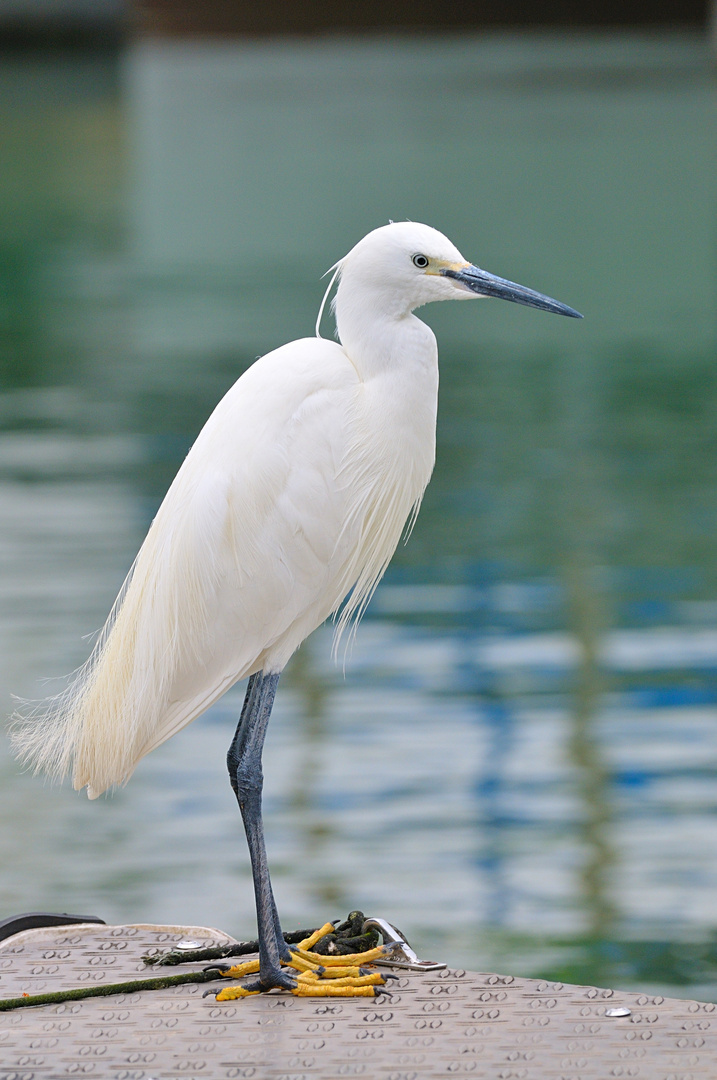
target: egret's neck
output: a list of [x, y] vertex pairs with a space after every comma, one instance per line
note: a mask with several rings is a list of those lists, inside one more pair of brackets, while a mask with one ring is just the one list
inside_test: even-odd
[[435, 336], [428, 326], [401, 305], [391, 303], [390, 299], [378, 292], [372, 294], [354, 289], [344, 278], [338, 288], [335, 308], [338, 333], [341, 344], [363, 380], [388, 372], [420, 368], [436, 369], [437, 351]]

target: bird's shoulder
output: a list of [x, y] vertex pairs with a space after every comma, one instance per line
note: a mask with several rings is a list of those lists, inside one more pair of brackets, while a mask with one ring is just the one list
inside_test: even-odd
[[297, 439], [312, 437], [312, 431], [343, 423], [359, 381], [355, 368], [339, 344], [325, 339], [308, 338], [293, 341], [263, 356], [247, 369], [218, 404], [198, 438], [197, 445], [221, 442], [228, 454], [233, 450], [238, 454], [254, 456], [255, 452], [267, 452], [271, 446], [275, 451]]
[[214, 409], [194, 443], [164, 502], [181, 499], [196, 512], [197, 501], [225, 502], [232, 494], [262, 491], [270, 501], [284, 488], [290, 475], [317, 464], [326, 466], [325, 456], [327, 444], [339, 455], [359, 379], [354, 368], [340, 344], [323, 339], [309, 338], [293, 341], [261, 357], [240, 377]]
[[264, 355], [248, 368], [227, 393], [222, 401], [230, 408], [263, 409], [275, 415], [294, 409], [309, 396], [323, 390], [336, 391], [347, 389], [358, 382], [356, 370], [341, 345], [334, 341], [314, 337], [295, 340]]

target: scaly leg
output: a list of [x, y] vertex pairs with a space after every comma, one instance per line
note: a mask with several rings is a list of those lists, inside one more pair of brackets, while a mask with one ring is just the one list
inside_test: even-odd
[[[250, 677], [236, 732], [227, 756], [227, 761], [231, 785], [239, 801], [239, 796], [236, 778], [237, 770], [242, 752], [247, 740], [247, 726], [245, 722], [246, 716], [256, 705], [256, 699], [263, 675], [259, 672]], [[273, 895], [270, 890], [274, 919], [275, 933], [281, 957], [284, 962], [289, 959], [290, 953], [283, 936]]]
[[255, 893], [260, 954], [259, 981], [248, 990], [268, 990], [274, 987], [293, 989], [297, 982], [289, 973], [281, 968], [281, 960], [290, 960], [290, 953], [282, 934], [270, 881], [264, 838], [261, 805], [263, 778], [261, 759], [266, 731], [280, 675], [276, 673], [266, 675], [260, 672], [251, 677], [238, 726], [227, 757], [230, 780], [238, 801], [243, 820], [249, 848]]

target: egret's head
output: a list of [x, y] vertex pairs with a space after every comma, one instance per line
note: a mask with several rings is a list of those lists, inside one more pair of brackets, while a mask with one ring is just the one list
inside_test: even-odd
[[468, 262], [443, 234], [423, 224], [410, 222], [395, 222], [377, 229], [365, 236], [340, 262], [341, 291], [345, 294], [352, 290], [357, 298], [370, 294], [376, 304], [391, 314], [402, 315], [424, 304], [438, 300], [495, 297], [577, 318], [582, 317], [577, 311], [537, 292], [493, 275]]

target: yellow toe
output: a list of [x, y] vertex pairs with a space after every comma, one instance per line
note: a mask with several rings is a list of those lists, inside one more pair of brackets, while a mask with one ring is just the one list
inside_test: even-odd
[[295, 989], [290, 992], [296, 996], [307, 997], [376, 997], [374, 985], [348, 986], [337, 985], [335, 980], [327, 982], [319, 980], [308, 982], [300, 982]]
[[239, 978], [249, 974], [259, 973], [260, 967], [260, 961], [258, 959], [235, 965], [221, 972], [222, 977], [233, 978]]
[[216, 1001], [220, 1002], [229, 1001], [254, 995], [260, 993], [260, 991], [251, 991], [239, 986], [233, 986], [222, 989], [216, 996]]
[[307, 972], [300, 975], [297, 980], [297, 985], [312, 986], [319, 984], [337, 987], [342, 986], [351, 986], [355, 987], [377, 985], [385, 985], [385, 980], [379, 972], [364, 975], [358, 974], [357, 969], [349, 969], [353, 974], [342, 976], [328, 975], [328, 981], [315, 973]]
[[[326, 968], [322, 967], [312, 968], [308, 967], [301, 970], [300, 978], [315, 979], [321, 978], [326, 979], [335, 980], [347, 977], [358, 978], [364, 977], [362, 970], [359, 966], [334, 966]], [[385, 981], [382, 976], [376, 973], [381, 981]]]
[[333, 932], [335, 928], [333, 924], [329, 922], [317, 930], [311, 935], [300, 942], [296, 948], [305, 951], [310, 950], [316, 942], [320, 940], [321, 937]]
[[289, 962], [289, 966], [301, 972], [315, 971], [319, 968], [323, 969], [323, 965], [316, 962], [305, 959], [296, 952], [292, 952], [291, 960]]
[[294, 956], [313, 965], [327, 966], [357, 966], [377, 960], [384, 957], [391, 950], [391, 946], [382, 945], [366, 952], [342, 955], [322, 955], [314, 953], [299, 946], [292, 948], [292, 966]]

